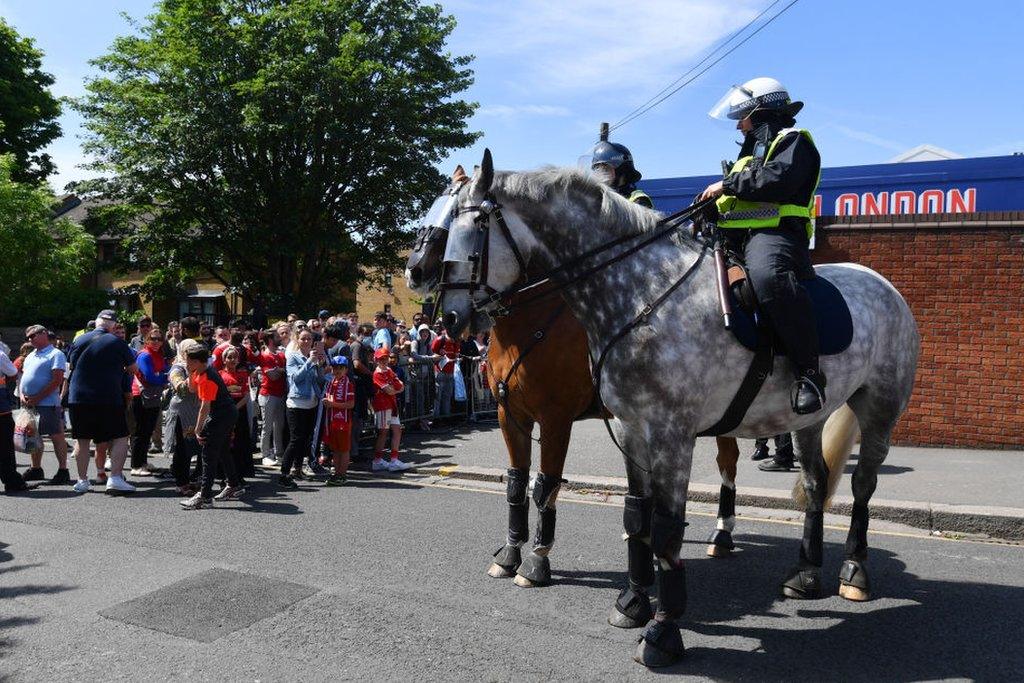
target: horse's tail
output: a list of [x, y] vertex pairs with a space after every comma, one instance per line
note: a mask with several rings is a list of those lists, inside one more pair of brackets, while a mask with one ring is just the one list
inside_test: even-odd
[[[828, 509], [847, 461], [851, 453], [859, 432], [859, 426], [856, 416], [848, 405], [844, 404], [827, 419], [822, 435], [824, 461], [828, 469], [827, 491], [824, 509]], [[794, 487], [792, 496], [800, 509], [804, 508], [806, 503], [805, 491], [802, 485], [802, 478], [798, 478]]]

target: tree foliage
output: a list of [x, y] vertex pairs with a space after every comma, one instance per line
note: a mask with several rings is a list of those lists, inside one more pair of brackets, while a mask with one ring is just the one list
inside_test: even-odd
[[12, 154], [15, 160], [14, 179], [21, 181], [43, 180], [55, 170], [50, 155], [38, 152], [61, 134], [57, 119], [60, 114], [60, 104], [48, 89], [55, 83], [53, 76], [40, 70], [42, 54], [35, 46], [31, 39], [23, 38], [1, 18], [0, 21], [0, 154]]
[[253, 300], [261, 298], [273, 307], [308, 306], [330, 300], [375, 269], [396, 267], [409, 238], [405, 228], [445, 183], [434, 166], [452, 149], [467, 146], [477, 137], [465, 125], [476, 105], [457, 98], [471, 83], [470, 56], [451, 56], [445, 44], [455, 22], [437, 6], [423, 6], [414, 0], [162, 0], [134, 36], [118, 37], [109, 53], [93, 61], [103, 74], [87, 84], [88, 94], [75, 104], [87, 119], [87, 149], [99, 160], [97, 167], [114, 175], [103, 190], [147, 220], [131, 220], [123, 234], [141, 266], [154, 269], [148, 284], [150, 293], [182, 283], [188, 273], [199, 267]]
[[40, 323], [58, 326], [81, 323], [80, 318], [101, 309], [107, 300], [104, 292], [82, 287], [82, 280], [95, 263], [95, 243], [93, 237], [78, 225], [66, 220], [53, 220], [54, 197], [43, 183], [23, 183], [13, 180], [18, 165], [12, 154], [0, 156], [0, 255], [0, 280], [3, 284], [3, 295], [0, 299], [0, 322], [17, 325]]

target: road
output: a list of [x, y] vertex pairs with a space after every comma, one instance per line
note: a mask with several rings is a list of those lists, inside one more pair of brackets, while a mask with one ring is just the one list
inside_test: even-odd
[[[503, 537], [506, 510], [500, 490], [456, 488], [429, 478], [360, 475], [347, 489], [327, 489], [312, 485], [282, 495], [262, 475], [249, 500], [198, 512], [179, 511], [169, 485], [148, 481], [132, 500], [44, 488], [31, 497], [0, 497], [0, 680], [213, 680], [533, 680], [556, 679], [649, 680], [658, 677], [630, 661], [636, 633], [609, 628], [604, 619], [625, 577], [620, 508], [614, 500], [578, 497], [560, 501], [559, 533], [552, 559], [555, 585], [541, 589], [522, 589], [485, 575], [490, 553]], [[690, 605], [683, 628], [689, 656], [668, 674], [714, 680], [913, 680], [951, 678], [1018, 681], [1024, 668], [1024, 547], [932, 538], [898, 527], [870, 535], [875, 600], [857, 605], [834, 596], [844, 532], [827, 529], [825, 578], [831, 597], [807, 603], [778, 598], [778, 581], [797, 554], [799, 526], [790, 520], [763, 520], [755, 509], [740, 521], [737, 556], [724, 560], [707, 559], [703, 543], [714, 522], [707, 509], [696, 505], [683, 552], [689, 563]]]

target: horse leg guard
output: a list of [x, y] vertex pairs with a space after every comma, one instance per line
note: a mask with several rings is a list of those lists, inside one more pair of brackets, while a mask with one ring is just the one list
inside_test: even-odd
[[488, 571], [489, 575], [496, 578], [506, 578], [514, 575], [521, 563], [521, 547], [528, 537], [528, 509], [527, 492], [529, 480], [529, 469], [508, 469], [507, 474], [507, 500], [509, 505], [508, 532], [506, 543], [494, 553], [494, 561]]
[[674, 619], [684, 613], [687, 599], [685, 566], [679, 566], [671, 569], [659, 568], [658, 576], [659, 608], [657, 617], [648, 624], [640, 638], [634, 656], [635, 661], [651, 668], [666, 666], [676, 663], [684, 656], [685, 652], [680, 630]]
[[556, 505], [557, 496], [564, 479], [539, 473], [534, 484], [533, 498], [538, 511], [538, 518], [533, 550], [523, 560], [518, 569], [514, 582], [521, 587], [545, 586], [551, 584], [550, 562], [547, 556], [553, 544], [556, 524]]
[[651, 517], [651, 499], [639, 496], [626, 495], [623, 518], [627, 545], [629, 574], [628, 585], [620, 593], [608, 618], [609, 624], [618, 628], [640, 628], [653, 618], [653, 612], [646, 588], [655, 582], [653, 554], [649, 544]]
[[870, 583], [866, 569], [861, 561], [847, 558], [842, 564], [839, 574], [840, 581], [839, 596], [852, 601], [866, 601], [870, 599]]
[[812, 511], [808, 510], [805, 514], [803, 538], [800, 551], [800, 560], [797, 566], [791, 569], [782, 585], [782, 592], [785, 597], [796, 599], [814, 599], [822, 597], [822, 588], [820, 570], [822, 563], [823, 523], [823, 514], [821, 510]]
[[735, 548], [731, 533], [735, 524], [735, 488], [723, 484], [720, 489], [719, 510], [716, 530], [711, 534], [706, 552], [709, 557], [728, 557]]

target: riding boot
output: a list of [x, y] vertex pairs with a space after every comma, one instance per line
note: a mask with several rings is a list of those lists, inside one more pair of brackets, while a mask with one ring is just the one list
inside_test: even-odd
[[761, 471], [772, 472], [786, 472], [791, 471], [794, 467], [794, 454], [791, 435], [787, 433], [776, 435], [775, 440], [776, 450], [770, 461], [759, 463], [758, 467]]
[[794, 412], [801, 415], [810, 414], [822, 409], [825, 402], [825, 394], [826, 378], [818, 369], [808, 368], [800, 372], [795, 383], [795, 390], [792, 405]]

